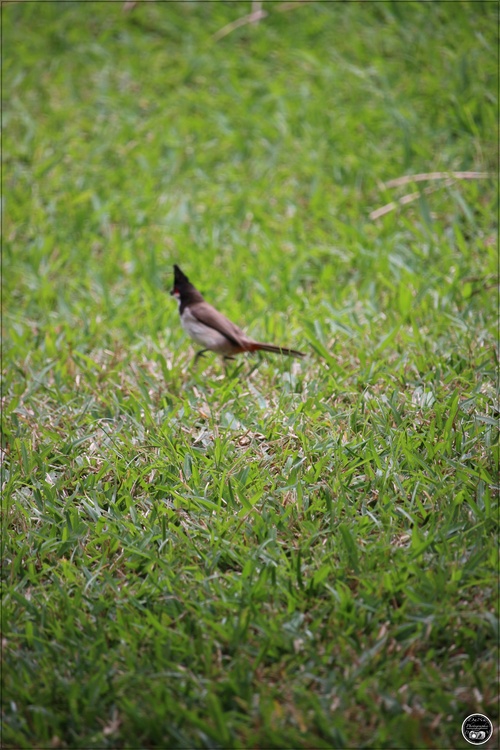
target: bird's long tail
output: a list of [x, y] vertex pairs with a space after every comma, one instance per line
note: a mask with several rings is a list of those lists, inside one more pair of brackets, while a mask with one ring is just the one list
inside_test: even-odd
[[284, 355], [296, 357], [300, 358], [306, 356], [305, 353], [299, 351], [288, 347], [283, 347], [274, 345], [255, 342], [251, 342], [253, 343], [249, 347], [249, 351], [256, 351], [260, 350]]

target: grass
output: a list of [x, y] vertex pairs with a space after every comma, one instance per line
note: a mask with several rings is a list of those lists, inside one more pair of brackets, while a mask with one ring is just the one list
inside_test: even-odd
[[[497, 725], [498, 415], [496, 401], [497, 184], [493, 179], [457, 180], [427, 195], [423, 184], [390, 191], [382, 183], [405, 174], [435, 171], [497, 171], [497, 3], [313, 3], [285, 11], [280, 3], [266, 3], [267, 18], [214, 42], [213, 34], [249, 11], [249, 3], [148, 3], [124, 14], [121, 3], [20, 3], [2, 6], [3, 117], [2, 712], [2, 748], [465, 748], [459, 727], [471, 712], [485, 713]], [[176, 261], [210, 300], [257, 338], [302, 348], [309, 356], [300, 363], [270, 356], [244, 358], [226, 368], [213, 356], [192, 367], [193, 349], [179, 325], [176, 305], [167, 294]], [[373, 223], [369, 212], [407, 192], [420, 189], [420, 198]]]

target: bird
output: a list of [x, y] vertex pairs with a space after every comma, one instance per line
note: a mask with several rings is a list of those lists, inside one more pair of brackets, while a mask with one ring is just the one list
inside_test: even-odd
[[182, 272], [178, 265], [174, 264], [174, 283], [170, 294], [177, 299], [182, 327], [195, 342], [201, 345], [203, 349], [197, 352], [195, 359], [208, 351], [212, 351], [226, 358], [232, 358], [232, 355], [244, 352], [266, 351], [300, 358], [306, 355], [302, 352], [288, 347], [258, 342], [246, 335], [242, 330], [206, 301], [202, 295], [189, 280], [187, 276]]

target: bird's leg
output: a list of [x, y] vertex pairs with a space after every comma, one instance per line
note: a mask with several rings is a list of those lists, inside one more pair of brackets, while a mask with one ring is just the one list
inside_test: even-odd
[[225, 372], [226, 376], [232, 379], [237, 379], [245, 366], [245, 361], [240, 362], [237, 364], [229, 371], [228, 366], [226, 363], [226, 360], [235, 360], [235, 357], [224, 357], [224, 362]]
[[224, 370], [225, 377], [230, 377], [231, 369], [232, 369], [230, 366], [230, 362], [234, 360], [233, 356], [227, 355], [223, 355], [222, 358], [222, 362]]
[[205, 353], [206, 352], [211, 350], [208, 349], [205, 349], [201, 350], [196, 353], [194, 359], [196, 365], [197, 362], [199, 357], [203, 357]]
[[251, 376], [258, 368], [262, 361], [260, 357], [259, 359], [251, 368], [247, 374], [247, 378]]

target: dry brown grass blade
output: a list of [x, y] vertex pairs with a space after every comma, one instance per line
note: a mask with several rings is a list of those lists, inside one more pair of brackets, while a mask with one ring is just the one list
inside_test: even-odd
[[[375, 220], [394, 210], [399, 206], [408, 204], [418, 199], [421, 194], [420, 190], [403, 196], [396, 201], [391, 202], [369, 213], [370, 219]], [[453, 179], [449, 178], [439, 185], [433, 186], [429, 186], [422, 191], [426, 194], [432, 193], [444, 186], [448, 186], [453, 184]]]
[[422, 173], [414, 175], [407, 175], [394, 179], [382, 184], [382, 189], [396, 187], [417, 182], [444, 179], [452, 177], [456, 179], [480, 179], [492, 176], [492, 173], [485, 172], [463, 171], [461, 172], [440, 172]]
[[[423, 192], [427, 194], [434, 192], [442, 187], [446, 187], [452, 184], [455, 180], [468, 179], [481, 179], [493, 177], [493, 173], [465, 171], [467, 172], [441, 172], [421, 173], [414, 175], [406, 175], [381, 184], [381, 189], [386, 189], [419, 182], [428, 181], [443, 180], [439, 185], [425, 187]], [[422, 194], [418, 191], [403, 196], [397, 200], [389, 203], [369, 213], [369, 218], [373, 220], [380, 218], [400, 206], [409, 204], [418, 198]]]
[[256, 23], [267, 16], [269, 14], [259, 7], [251, 13], [236, 20], [226, 25], [213, 34], [213, 39], [217, 41], [231, 33], [235, 30], [247, 24]]

